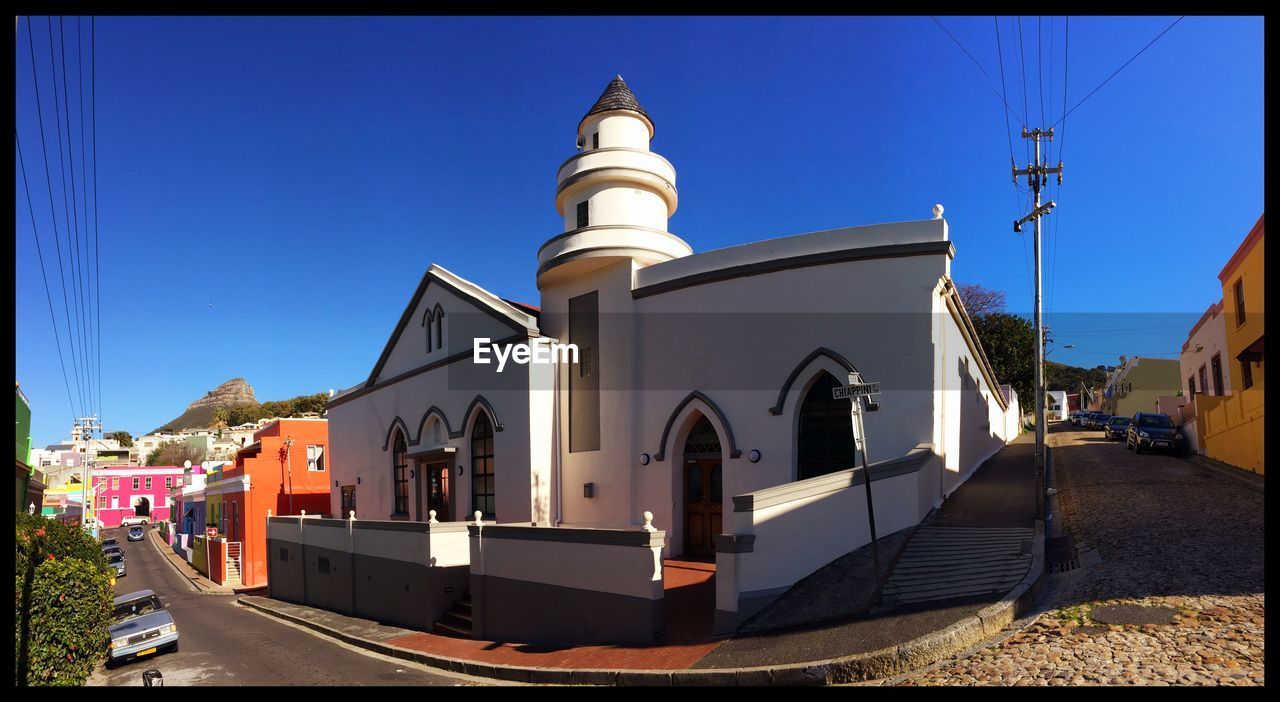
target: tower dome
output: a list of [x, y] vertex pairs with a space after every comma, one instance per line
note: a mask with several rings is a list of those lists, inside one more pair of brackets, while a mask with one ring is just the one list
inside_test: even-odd
[[641, 267], [691, 254], [690, 245], [667, 231], [667, 221], [678, 205], [674, 168], [669, 161], [648, 149], [654, 133], [654, 123], [620, 75], [614, 78], [577, 126], [578, 153], [564, 162], [558, 170], [554, 205], [564, 221], [564, 231], [546, 242], [539, 250], [538, 283], [540, 287], [628, 258]]

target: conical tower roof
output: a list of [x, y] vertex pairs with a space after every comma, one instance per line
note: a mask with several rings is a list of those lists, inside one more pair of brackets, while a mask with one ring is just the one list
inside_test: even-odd
[[652, 120], [640, 104], [621, 76], [617, 75], [608, 85], [594, 105], [583, 117], [583, 122], [592, 115], [603, 112], [617, 110], [627, 110], [635, 112], [643, 116], [652, 126]]

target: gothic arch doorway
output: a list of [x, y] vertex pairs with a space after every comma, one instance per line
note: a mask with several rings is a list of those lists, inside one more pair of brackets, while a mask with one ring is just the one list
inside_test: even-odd
[[682, 497], [683, 553], [688, 556], [710, 557], [715, 554], [715, 537], [722, 531], [723, 465], [723, 454], [719, 437], [714, 427], [705, 415], [700, 414], [687, 433], [682, 452]]

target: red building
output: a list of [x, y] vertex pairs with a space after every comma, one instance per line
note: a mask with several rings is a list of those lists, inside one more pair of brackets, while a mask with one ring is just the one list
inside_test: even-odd
[[[330, 476], [327, 419], [279, 419], [259, 429], [253, 436], [254, 441], [236, 454], [234, 466], [225, 469], [220, 480], [207, 485], [205, 490], [208, 518], [216, 523], [228, 547], [222, 559], [225, 563], [224, 582], [238, 580], [246, 587], [265, 586], [267, 582], [265, 522], [269, 509], [272, 515], [301, 514], [326, 515], [330, 507]], [[234, 551], [239, 543], [239, 557]]]

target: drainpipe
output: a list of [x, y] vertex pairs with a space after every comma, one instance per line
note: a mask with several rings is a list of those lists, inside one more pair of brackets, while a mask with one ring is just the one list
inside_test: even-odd
[[563, 508], [563, 486], [561, 448], [561, 365], [557, 363], [554, 367], [553, 422], [553, 468], [555, 483], [556, 499], [554, 525], [558, 527], [562, 524]]

